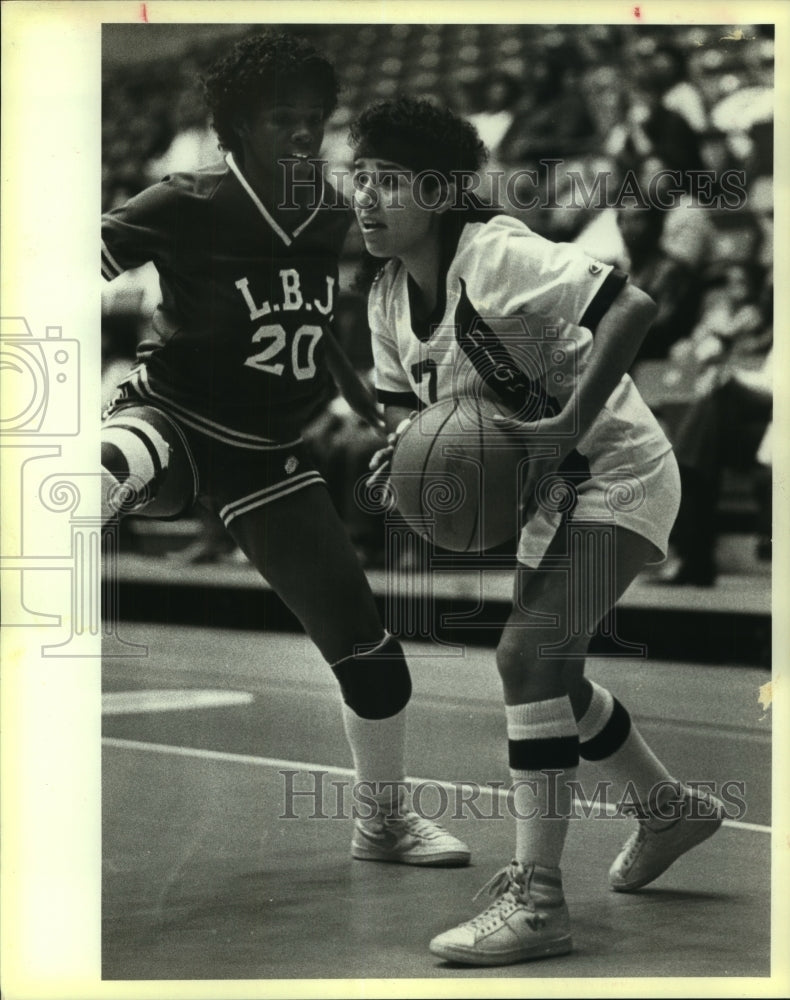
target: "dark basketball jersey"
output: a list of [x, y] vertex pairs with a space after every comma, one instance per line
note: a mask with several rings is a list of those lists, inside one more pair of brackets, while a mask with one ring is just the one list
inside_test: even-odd
[[332, 315], [338, 280], [338, 258], [351, 218], [349, 207], [327, 182], [319, 205], [291, 231], [286, 231], [259, 200], [229, 153], [224, 163], [196, 172], [171, 175], [105, 215], [102, 221], [102, 273], [107, 280], [152, 260], [159, 274], [162, 300], [153, 318], [156, 341], [140, 344], [139, 362], [125, 381], [137, 395], [172, 412], [188, 425], [223, 441], [255, 449], [298, 436], [299, 430], [331, 394], [331, 379], [325, 364], [323, 339]]

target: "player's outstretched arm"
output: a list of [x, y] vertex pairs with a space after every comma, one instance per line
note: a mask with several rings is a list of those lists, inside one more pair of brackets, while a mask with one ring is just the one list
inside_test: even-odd
[[384, 408], [384, 417], [385, 429], [388, 435], [393, 438], [393, 444], [406, 425], [416, 414], [415, 408], [410, 407], [390, 404], [386, 404]]
[[530, 424], [510, 418], [493, 418], [502, 425], [537, 433], [536, 441], [552, 445], [551, 454], [543, 458], [535, 458], [530, 464], [530, 476], [524, 493], [528, 496], [543, 476], [556, 470], [587, 430], [633, 362], [657, 311], [654, 301], [644, 291], [626, 284], [597, 325], [587, 363], [576, 389], [559, 414]]
[[351, 407], [358, 415], [372, 426], [380, 430], [384, 430], [384, 423], [372, 392], [367, 388], [342, 349], [332, 331], [328, 330], [325, 338], [327, 363], [338, 389]]
[[[634, 362], [640, 347], [657, 313], [657, 307], [652, 298], [640, 289], [629, 284], [624, 287], [599, 322], [594, 334], [591, 352], [575, 393], [569, 403], [576, 410], [576, 425], [583, 434], [598, 414], [615, 388]], [[568, 413], [569, 423], [573, 418], [573, 413]]]
[[372, 473], [368, 481], [369, 488], [388, 477], [390, 463], [398, 438], [416, 414], [407, 407], [387, 405], [385, 407], [384, 418], [385, 428], [387, 432], [387, 442], [386, 446], [376, 451], [370, 460], [369, 467]]
[[[633, 362], [657, 312], [656, 304], [648, 295], [635, 286], [625, 285], [599, 322], [593, 336], [592, 348], [576, 389], [559, 414], [529, 425], [531, 430], [540, 430], [560, 446], [560, 460], [575, 447], [577, 440], [585, 433]], [[509, 418], [494, 418], [504, 426], [521, 427], [524, 422]]]

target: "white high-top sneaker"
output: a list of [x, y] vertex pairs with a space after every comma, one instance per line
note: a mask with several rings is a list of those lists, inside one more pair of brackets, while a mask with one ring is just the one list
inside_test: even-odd
[[352, 857], [356, 859], [427, 866], [443, 866], [448, 867], [463, 866], [469, 863], [470, 853], [468, 846], [439, 825], [409, 809], [403, 808], [391, 815], [379, 815], [370, 819], [356, 820], [352, 843]]
[[431, 952], [446, 960], [468, 964], [492, 966], [531, 960], [568, 953], [572, 948], [568, 910], [564, 899], [560, 869], [545, 868], [532, 864], [526, 866], [514, 861], [495, 876], [480, 892], [496, 896], [495, 901], [476, 917], [434, 938], [429, 945]]
[[609, 870], [610, 887], [615, 891], [622, 892], [633, 891], [650, 883], [670, 867], [673, 862], [684, 853], [713, 835], [721, 826], [724, 816], [724, 804], [710, 793], [680, 785], [677, 790], [677, 795], [662, 804], [662, 814], [676, 817], [668, 821], [642, 815], [638, 820], [638, 826], [628, 839]]

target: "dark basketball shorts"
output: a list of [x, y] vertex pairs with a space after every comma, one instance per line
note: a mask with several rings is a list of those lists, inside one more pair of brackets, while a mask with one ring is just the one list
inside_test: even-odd
[[133, 467], [125, 470], [122, 456], [117, 456], [120, 472], [104, 459], [105, 443], [117, 439], [119, 430], [132, 434], [156, 461], [156, 471], [153, 481], [141, 494], [139, 501], [125, 506], [126, 513], [155, 518], [175, 518], [184, 514], [198, 497], [216, 512], [227, 528], [238, 517], [299, 490], [325, 482], [308, 455], [301, 438], [281, 443], [259, 438], [240, 446], [222, 438], [221, 432], [208, 433], [190, 426], [174, 411], [136, 399], [125, 385], [124, 390], [109, 406], [103, 421], [103, 462], [116, 477], [134, 473]]

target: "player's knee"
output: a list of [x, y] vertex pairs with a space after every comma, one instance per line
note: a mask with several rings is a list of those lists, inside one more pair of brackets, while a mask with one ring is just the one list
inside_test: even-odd
[[503, 684], [506, 690], [524, 686], [525, 684], [541, 686], [544, 680], [554, 685], [562, 673], [560, 661], [555, 657], [546, 655], [545, 649], [557, 641], [556, 629], [530, 628], [506, 628], [496, 649], [496, 664]]
[[410, 699], [412, 688], [410, 674], [400, 643], [391, 636], [384, 642], [370, 651], [349, 657], [333, 665], [332, 669], [340, 684], [343, 700], [356, 715], [366, 719], [384, 719], [395, 715], [403, 709]]
[[[169, 466], [171, 449], [165, 437], [151, 424], [132, 415], [121, 412], [106, 423], [102, 430], [101, 459], [103, 470], [110, 475], [117, 485], [112, 496], [106, 497], [108, 506], [115, 509], [117, 513], [128, 513], [142, 508], [153, 498], [157, 486], [163, 478]], [[113, 483], [108, 479], [110, 490]]]
[[575, 697], [581, 701], [588, 702], [592, 692], [590, 681], [584, 676], [585, 660], [580, 658], [566, 661], [561, 666], [563, 680], [571, 698]]
[[153, 408], [142, 406], [119, 410], [107, 419], [102, 428], [101, 459], [104, 472], [102, 508], [116, 515], [131, 513], [144, 513], [151, 516], [168, 517], [182, 513], [194, 500], [197, 486], [193, 463], [187, 446], [178, 430], [166, 416]]

